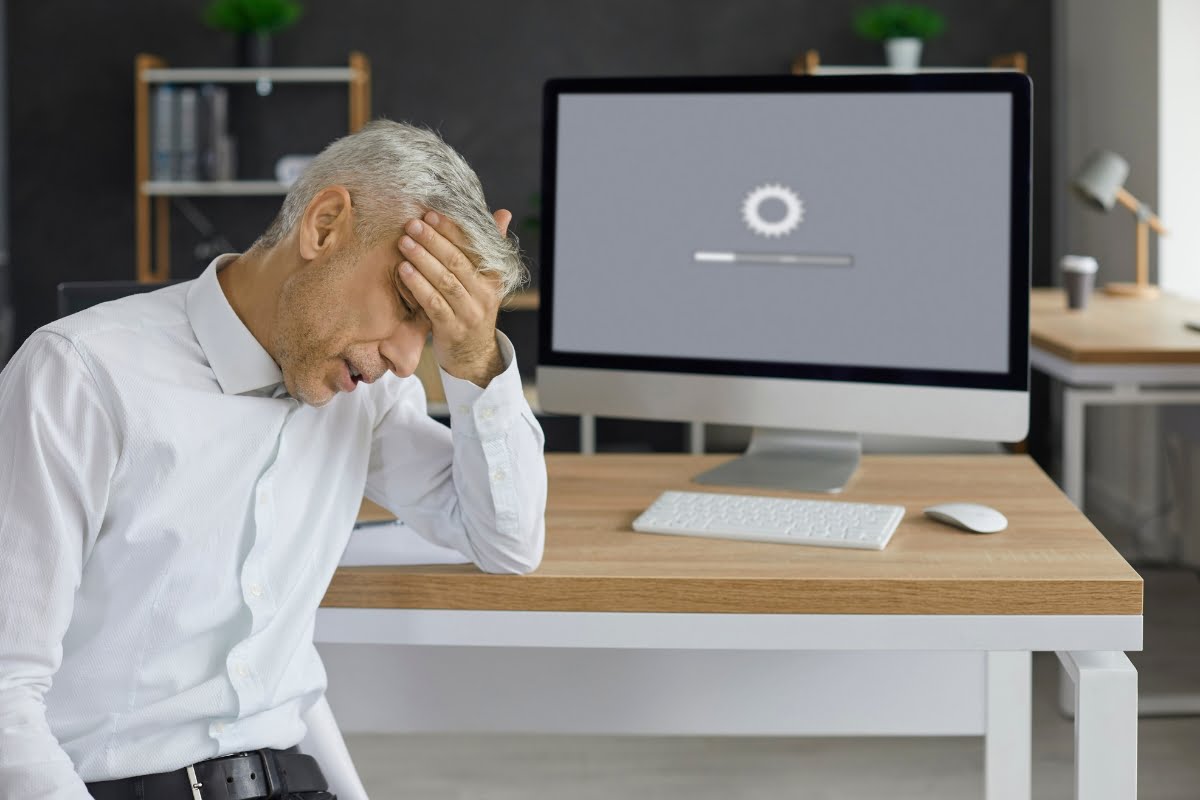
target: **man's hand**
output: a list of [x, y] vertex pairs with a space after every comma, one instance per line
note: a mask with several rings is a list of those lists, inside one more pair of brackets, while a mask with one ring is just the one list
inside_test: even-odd
[[[399, 277], [431, 321], [434, 353], [441, 367], [449, 374], [484, 387], [505, 369], [497, 342], [495, 326], [500, 301], [498, 279], [478, 272], [478, 266], [468, 255], [468, 243], [459, 228], [448, 218], [431, 211], [421, 220], [412, 220], [406, 227], [407, 234], [399, 242], [400, 253], [405, 260], [400, 267]], [[503, 208], [493, 214], [501, 236], [505, 235], [513, 215]]]

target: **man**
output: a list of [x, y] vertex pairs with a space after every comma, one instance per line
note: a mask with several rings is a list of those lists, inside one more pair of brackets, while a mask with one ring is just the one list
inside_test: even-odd
[[[363, 493], [432, 541], [458, 549], [486, 571], [521, 573], [537, 568], [543, 549], [546, 481], [542, 433], [524, 399], [510, 342], [494, 328], [500, 298], [523, 279], [519, 253], [505, 235], [511, 213], [489, 213], [477, 178], [462, 158], [433, 133], [381, 120], [328, 146], [291, 189], [275, 222], [247, 253], [218, 257], [197, 280], [107, 303], [35, 331], [0, 376], [0, 798], [71, 800], [276, 797], [329, 798], [312, 752], [343, 800], [365, 797], [323, 697], [326, 678], [312, 639], [315, 612], [347, 541]], [[427, 417], [422, 386], [412, 374], [430, 332], [451, 412], [450, 430]]]

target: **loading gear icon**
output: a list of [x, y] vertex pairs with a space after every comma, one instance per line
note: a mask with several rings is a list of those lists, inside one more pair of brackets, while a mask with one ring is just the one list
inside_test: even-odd
[[[767, 184], [755, 188], [747, 194], [742, 205], [742, 216], [745, 223], [752, 232], [768, 238], [779, 238], [792, 232], [804, 220], [804, 206], [802, 200], [792, 189], [780, 184]], [[776, 221], [765, 220], [761, 213], [761, 205], [768, 200], [779, 200], [785, 207], [784, 217]]]

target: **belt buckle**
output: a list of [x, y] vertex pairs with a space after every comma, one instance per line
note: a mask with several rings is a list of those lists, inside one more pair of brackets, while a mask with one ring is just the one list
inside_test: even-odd
[[198, 779], [193, 765], [189, 764], [186, 768], [186, 773], [191, 789], [193, 800], [204, 800], [200, 792], [203, 785]]

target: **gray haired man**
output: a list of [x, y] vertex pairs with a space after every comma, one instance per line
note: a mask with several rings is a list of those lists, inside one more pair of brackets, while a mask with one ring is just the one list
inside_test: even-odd
[[[524, 276], [519, 254], [505, 233], [512, 214], [488, 211], [477, 176], [435, 133], [379, 120], [327, 147], [292, 189], [272, 226], [246, 253], [221, 256], [196, 280], [91, 308], [34, 332], [0, 377], [0, 799], [88, 800], [286, 797], [359, 799], [366, 798], [324, 698], [326, 676], [312, 641], [315, 616], [365, 493], [431, 541], [457, 549], [485, 571], [523, 573], [537, 568], [543, 549], [546, 482], [542, 433], [523, 396], [511, 343], [494, 328], [499, 302]], [[429, 334], [451, 410], [450, 429], [427, 416], [423, 387], [412, 375]]]

